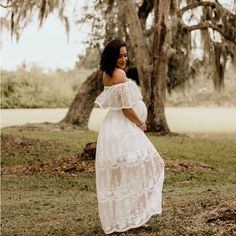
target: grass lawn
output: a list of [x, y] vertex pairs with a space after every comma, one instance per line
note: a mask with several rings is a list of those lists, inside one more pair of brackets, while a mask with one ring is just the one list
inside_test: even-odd
[[[80, 160], [80, 154], [87, 143], [96, 141], [97, 133], [90, 131], [73, 129], [54, 129], [42, 127], [28, 126], [6, 128], [1, 130], [1, 163], [2, 167], [1, 192], [2, 209], [1, 216], [1, 225], [2, 235], [81, 235], [104, 235], [100, 225], [97, 206], [94, 165], [94, 161], [84, 161]], [[197, 134], [163, 137], [147, 134], [166, 162], [166, 172], [163, 196], [163, 212], [161, 216], [154, 216], [148, 223], [149, 227], [138, 229], [133, 229], [119, 235], [204, 235], [236, 235], [236, 133], [234, 134]]]

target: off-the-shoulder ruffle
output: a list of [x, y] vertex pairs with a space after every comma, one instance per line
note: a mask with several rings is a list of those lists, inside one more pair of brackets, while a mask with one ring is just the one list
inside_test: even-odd
[[99, 105], [102, 108], [106, 109], [117, 110], [127, 108], [131, 108], [137, 104], [142, 98], [142, 96], [136, 84], [130, 78], [128, 81], [110, 86], [104, 86], [104, 89], [102, 93], [96, 98], [95, 103]]

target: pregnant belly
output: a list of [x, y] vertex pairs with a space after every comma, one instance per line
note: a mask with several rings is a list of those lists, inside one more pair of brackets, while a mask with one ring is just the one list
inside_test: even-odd
[[141, 99], [140, 102], [137, 103], [134, 107], [134, 109], [137, 114], [142, 121], [145, 122], [147, 118], [147, 109], [145, 104]]

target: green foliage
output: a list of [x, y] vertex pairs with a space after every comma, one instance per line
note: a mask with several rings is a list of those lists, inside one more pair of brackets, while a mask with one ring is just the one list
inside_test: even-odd
[[98, 48], [99, 47], [88, 47], [85, 54], [78, 57], [79, 61], [77, 62], [76, 63], [76, 67], [80, 69], [82, 68], [89, 69], [93, 69], [98, 67], [100, 59], [100, 52]]
[[199, 68], [196, 78], [188, 81], [184, 84], [184, 87], [177, 87], [169, 93], [166, 94], [166, 105], [171, 106], [202, 106], [207, 107], [211, 106], [234, 107], [236, 104], [236, 84], [235, 69], [236, 69], [233, 65], [232, 67], [225, 71], [224, 88], [220, 92], [216, 91], [213, 83], [211, 79], [206, 79], [206, 76]]
[[59, 69], [55, 71], [44, 72], [43, 69], [34, 65], [28, 69], [23, 67], [20, 68], [15, 71], [2, 71], [1, 88], [1, 108], [47, 108], [64, 107], [68, 107], [72, 101], [82, 83], [92, 71], [84, 69], [76, 69], [68, 71], [67, 72]]
[[168, 67], [167, 88], [170, 93], [174, 88], [179, 87], [183, 87], [187, 81], [191, 78], [193, 78], [195, 72], [193, 68], [191, 67], [189, 63], [190, 59], [190, 45], [191, 39], [190, 34], [188, 34], [184, 28], [183, 22], [179, 19], [176, 19], [176, 23], [172, 25], [172, 35], [174, 39], [171, 46], [174, 51], [173, 55], [170, 57]]

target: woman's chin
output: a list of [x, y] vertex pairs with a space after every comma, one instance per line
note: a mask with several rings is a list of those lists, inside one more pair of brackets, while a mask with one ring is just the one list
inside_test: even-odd
[[125, 69], [126, 65], [118, 65], [118, 68], [123, 69]]

